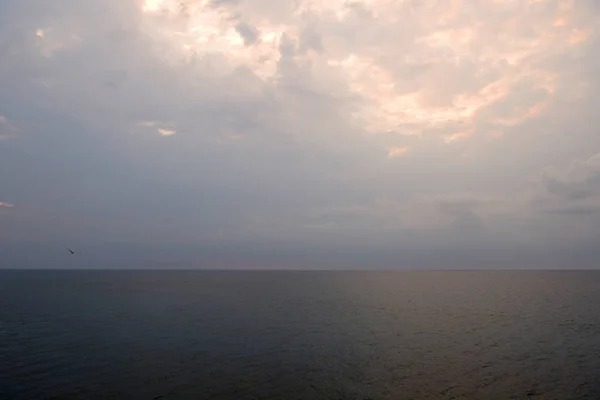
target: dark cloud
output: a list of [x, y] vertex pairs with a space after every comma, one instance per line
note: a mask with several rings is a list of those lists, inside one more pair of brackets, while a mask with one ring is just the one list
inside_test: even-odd
[[[540, 191], [538, 200], [544, 207], [545, 211], [558, 214], [589, 215], [600, 213], [600, 156], [596, 155], [586, 159], [574, 160], [569, 166], [563, 169], [553, 168], [546, 168], [541, 175], [539, 185]], [[592, 222], [596, 220], [592, 219], [587, 222]], [[600, 226], [600, 220], [597, 221]]]
[[239, 22], [236, 26], [236, 30], [244, 39], [245, 45], [251, 45], [256, 42], [259, 37], [257, 30], [253, 27], [243, 22]]
[[220, 6], [224, 5], [228, 6], [232, 5], [236, 5], [240, 3], [240, 0], [211, 0], [211, 4], [215, 6]]
[[313, 24], [309, 24], [302, 28], [300, 35], [299, 51], [303, 53], [309, 50], [313, 50], [319, 52], [324, 51], [323, 44], [323, 39], [321, 35]]

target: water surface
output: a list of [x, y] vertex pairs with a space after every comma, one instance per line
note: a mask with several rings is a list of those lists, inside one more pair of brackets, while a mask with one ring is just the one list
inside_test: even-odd
[[21, 399], [373, 399], [600, 399], [600, 272], [312, 272], [104, 271], [0, 271], [0, 398]]

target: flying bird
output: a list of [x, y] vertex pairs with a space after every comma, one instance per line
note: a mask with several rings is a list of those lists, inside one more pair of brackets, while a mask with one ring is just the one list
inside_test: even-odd
[[70, 249], [67, 249], [70, 253], [72, 255], [76, 253], [72, 250]]

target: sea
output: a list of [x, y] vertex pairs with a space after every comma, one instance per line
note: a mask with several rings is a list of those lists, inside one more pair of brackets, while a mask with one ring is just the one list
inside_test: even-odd
[[600, 399], [600, 271], [163, 271], [0, 271], [0, 399], [219, 399], [228, 400], [297, 399], [373, 400], [432, 399]]

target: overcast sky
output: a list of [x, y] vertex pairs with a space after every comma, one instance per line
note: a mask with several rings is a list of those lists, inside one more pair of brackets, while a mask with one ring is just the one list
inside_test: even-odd
[[[600, 128], [600, 2], [591, 0], [23, 0], [0, 0], [0, 267], [330, 268], [593, 268], [600, 264]], [[80, 251], [74, 257], [66, 252], [66, 246]]]

